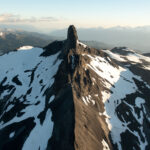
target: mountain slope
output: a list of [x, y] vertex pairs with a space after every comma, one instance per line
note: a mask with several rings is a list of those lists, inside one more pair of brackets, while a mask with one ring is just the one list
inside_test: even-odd
[[[45, 100], [45, 96], [43, 96], [45, 90], [52, 85], [54, 81], [53, 76], [57, 72], [59, 64], [61, 63], [61, 60], [56, 60], [59, 53], [47, 58], [40, 58], [39, 56], [43, 50], [41, 48], [23, 47], [16, 53], [12, 52], [7, 55], [1, 56], [0, 60], [1, 64], [0, 68], [1, 70], [1, 83], [0, 87], [1, 91], [1, 124], [0, 128], [3, 129], [1, 133], [1, 141], [4, 141], [4, 143], [0, 144], [1, 149], [7, 149], [12, 148], [16, 149], [21, 148], [23, 144], [21, 140], [26, 138], [21, 135], [29, 135], [24, 145], [23, 149], [39, 149], [37, 148], [45, 149], [47, 141], [51, 134], [53, 125], [51, 121], [51, 113], [50, 109], [47, 110], [46, 115], [46, 119], [41, 125], [40, 122], [42, 120], [39, 115], [44, 110], [45, 105], [50, 102]], [[3, 146], [7, 138], [13, 139], [14, 136], [16, 138], [13, 140], [14, 144], [13, 145], [12, 140], [9, 145]], [[44, 136], [43, 140], [41, 140], [40, 136]], [[27, 48], [30, 48], [30, 50], [26, 52]], [[38, 133], [39, 137], [36, 136]], [[7, 70], [6, 72], [3, 70]]]
[[56, 41], [50, 44], [43, 49], [26, 46], [21, 48], [17, 51], [6, 54], [0, 57], [0, 73], [1, 71], [0, 81], [0, 149], [5, 150], [10, 149], [21, 150], [19, 149], [27, 150], [32, 149], [36, 150], [40, 149], [55, 150], [85, 150], [113, 149], [118, 150], [146, 150], [150, 149], [150, 130], [149, 126], [150, 122], [150, 87], [149, 72], [150, 58], [136, 53], [128, 48], [116, 48], [111, 50], [97, 50], [89, 47], [79, 41], [76, 30], [74, 26], [69, 26], [67, 40], [61, 41]]
[[17, 30], [10, 30], [6, 29], [4, 30], [0, 29], [0, 53], [1, 55], [10, 51], [17, 49], [22, 46], [27, 45], [29, 45], [37, 47], [43, 47], [50, 43], [51, 42], [57, 39], [59, 39], [59, 38], [38, 33], [34, 32], [29, 32]]

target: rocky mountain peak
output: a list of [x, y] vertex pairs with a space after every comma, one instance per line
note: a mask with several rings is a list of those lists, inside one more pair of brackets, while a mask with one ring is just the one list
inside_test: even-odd
[[68, 30], [68, 36], [66, 40], [62, 41], [55, 41], [43, 48], [23, 46], [16, 51], [0, 56], [0, 109], [0, 150], [7, 150], [11, 149], [20, 150], [39, 150], [98, 150], [150, 150], [150, 112], [149, 108], [150, 104], [150, 58], [137, 53], [133, 50], [125, 47], [115, 48], [111, 50], [99, 50], [87, 46], [78, 40], [77, 33], [75, 28], [72, 24]]
[[77, 42], [78, 38], [76, 29], [74, 25], [70, 25], [68, 29], [67, 39], [68, 43], [68, 48], [71, 49], [76, 49], [77, 45]]

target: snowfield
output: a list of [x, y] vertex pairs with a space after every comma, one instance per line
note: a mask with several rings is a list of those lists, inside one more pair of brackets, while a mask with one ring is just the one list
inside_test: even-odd
[[[15, 123], [18, 123], [29, 118], [33, 117], [35, 126], [31, 131], [29, 135], [26, 139], [22, 149], [25, 150], [36, 150], [38, 149], [45, 150], [47, 146], [48, 141], [51, 136], [53, 128], [53, 123], [51, 120], [52, 113], [50, 109], [47, 110], [45, 118], [42, 124], [40, 121], [39, 115], [45, 108], [46, 102], [46, 98], [44, 93], [48, 87], [49, 89], [54, 82], [54, 78], [53, 78], [56, 73], [61, 62], [61, 60], [57, 59], [59, 53], [46, 57], [41, 57], [40, 55], [44, 50], [40, 48], [34, 48], [30, 46], [20, 47], [19, 51], [6, 54], [0, 57], [0, 72], [1, 90], [5, 90], [0, 92], [0, 100], [6, 99], [8, 95], [11, 95], [10, 99], [7, 100], [4, 105], [4, 110], [0, 117], [0, 128], [1, 130]], [[13, 109], [15, 109], [16, 105], [17, 105], [23, 108], [18, 110], [13, 117], [6, 121], [5, 122], [4, 116], [12, 113]], [[8, 134], [10, 138], [15, 138], [16, 132], [14, 131]], [[54, 95], [49, 101], [50, 103], [54, 99]], [[22, 115], [18, 115], [19, 112]]]
[[130, 52], [126, 55], [124, 55], [117, 53], [113, 53], [112, 51], [108, 50], [103, 50], [104, 52], [108, 54], [111, 58], [120, 62], [125, 62], [133, 64], [142, 64], [142, 68], [148, 70], [150, 70], [150, 58], [146, 56], [136, 53], [135, 51], [128, 48], [126, 49], [124, 49], [124, 51], [128, 51]]
[[[102, 100], [104, 104], [105, 108], [105, 110], [103, 113], [99, 112], [100, 117], [101, 115], [105, 116], [106, 121], [111, 134], [112, 139], [114, 144], [117, 144], [118, 150], [122, 150], [121, 143], [121, 134], [127, 131], [128, 131], [136, 137], [138, 138], [138, 144], [141, 150], [145, 150], [147, 144], [148, 144], [145, 133], [143, 132], [144, 130], [143, 123], [145, 114], [144, 109], [145, 111], [145, 99], [144, 99], [140, 97], [135, 97], [134, 99], [135, 105], [131, 104], [131, 102], [129, 101], [123, 100], [126, 99], [128, 95], [131, 95], [139, 91], [138, 87], [135, 82], [135, 80], [137, 80], [145, 84], [144, 85], [144, 86], [149, 88], [150, 91], [150, 89], [149, 85], [145, 83], [144, 82], [139, 76], [133, 74], [129, 69], [119, 66], [118, 68], [110, 64], [111, 59], [107, 59], [97, 56], [85, 55], [90, 58], [91, 62], [87, 65], [86, 69], [92, 69], [99, 77], [99, 79], [102, 79], [104, 87], [111, 90], [111, 92], [107, 91], [109, 90], [99, 91], [102, 95]], [[132, 115], [138, 124], [140, 125], [140, 126], [137, 131], [132, 131], [132, 130], [129, 126], [132, 121], [130, 123], [130, 119], [123, 118]], [[127, 61], [121, 57], [120, 56], [109, 51], [106, 51], [112, 59], [115, 59], [119, 61]], [[120, 113], [116, 110], [123, 104], [129, 107], [129, 112], [127, 108], [125, 113], [124, 111], [123, 114], [118, 114]], [[140, 62], [139, 56], [134, 55], [132, 56], [128, 55], [127, 58], [130, 59], [135, 62]], [[141, 112], [140, 113], [140, 117], [136, 111], [136, 107], [140, 108]], [[109, 150], [109, 148], [106, 142], [103, 140], [104, 150], [106, 146]], [[87, 102], [85, 98], [83, 98], [84, 103], [88, 106], [88, 100]], [[146, 140], [142, 140], [141, 136]]]

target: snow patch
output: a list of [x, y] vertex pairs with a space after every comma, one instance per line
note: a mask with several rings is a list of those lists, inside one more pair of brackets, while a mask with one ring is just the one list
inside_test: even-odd
[[10, 106], [9, 104], [6, 110], [7, 113], [9, 111], [15, 106], [11, 104]]
[[121, 62], [126, 62], [126, 60], [121, 57], [121, 55], [116, 54], [112, 52], [109, 50], [103, 50], [103, 52], [106, 52], [111, 58]]
[[41, 125], [39, 120], [37, 119], [35, 120], [36, 124], [35, 128], [32, 130], [29, 136], [25, 142], [23, 146], [22, 150], [39, 150], [37, 149], [45, 150], [47, 147], [48, 141], [50, 138], [52, 134], [53, 126], [53, 122], [51, 121], [52, 113], [50, 109], [48, 109], [45, 120], [44, 121], [42, 125]]
[[83, 102], [87, 105], [91, 103], [93, 104], [91, 105], [95, 105], [95, 101], [91, 99], [93, 98], [89, 95], [88, 96], [82, 97]]
[[143, 69], [150, 70], [150, 65], [146, 66], [147, 65], [143, 65]]
[[143, 98], [137, 97], [135, 100], [135, 105], [140, 108], [141, 108], [141, 105], [145, 103], [145, 100]]
[[17, 50], [30, 50], [34, 47], [32, 46], [24, 46], [22, 47], [21, 47]]
[[0, 33], [1, 38], [4, 34], [3, 32], [0, 32]]
[[77, 39], [77, 43], [85, 48], [88, 46], [86, 45], [78, 40]]
[[52, 95], [49, 100], [49, 104], [50, 103], [54, 100], [55, 96], [53, 95]]
[[110, 150], [109, 146], [108, 145], [104, 139], [102, 140], [103, 150]]
[[14, 137], [15, 133], [15, 132], [16, 131], [12, 132], [9, 134], [9, 138], [10, 138]]

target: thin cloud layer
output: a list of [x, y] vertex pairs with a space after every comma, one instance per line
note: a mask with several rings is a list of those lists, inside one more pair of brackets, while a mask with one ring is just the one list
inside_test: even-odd
[[0, 17], [0, 23], [26, 23], [41, 22], [56, 22], [60, 20], [54, 17], [48, 16], [50, 17], [38, 17], [40, 18], [34, 17], [26, 18], [19, 16], [21, 15], [7, 14], [1, 14]]

